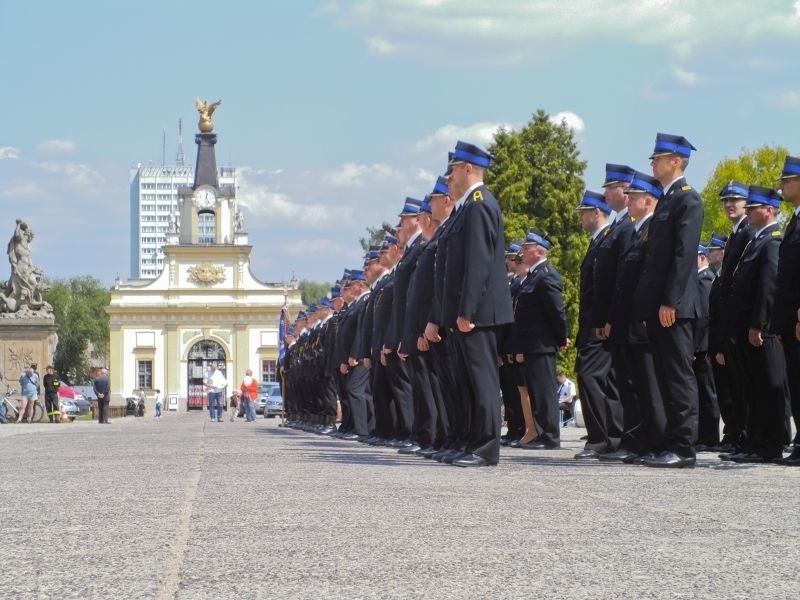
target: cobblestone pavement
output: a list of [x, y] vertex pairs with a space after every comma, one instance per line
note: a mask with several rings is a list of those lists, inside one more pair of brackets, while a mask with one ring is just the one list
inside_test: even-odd
[[503, 450], [500, 467], [465, 470], [418, 458], [278, 427], [277, 419], [212, 423], [204, 413], [168, 414], [163, 418], [117, 419], [107, 426], [91, 422], [0, 426], [0, 449], [4, 458], [0, 481], [0, 548], [7, 573], [0, 584], [1, 598], [521, 598], [797, 598], [800, 593], [800, 468], [722, 464], [712, 455], [702, 455], [696, 470], [677, 471], [572, 460], [583, 429], [565, 429], [565, 449], [558, 451]]

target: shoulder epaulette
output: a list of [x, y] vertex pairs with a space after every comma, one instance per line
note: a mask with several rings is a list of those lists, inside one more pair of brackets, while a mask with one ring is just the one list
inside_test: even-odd
[[475, 190], [472, 196], [474, 202], [475, 201], [483, 201], [484, 199], [481, 190]]
[[692, 186], [690, 185], [685, 185], [681, 187], [682, 192], [683, 191], [688, 191], [692, 189]]
[[781, 236], [781, 232], [778, 230], [774, 231], [773, 231], [771, 235], [774, 237], [778, 237]]
[[608, 227], [603, 231], [602, 235], [605, 236], [609, 234], [610, 232], [610, 227]]

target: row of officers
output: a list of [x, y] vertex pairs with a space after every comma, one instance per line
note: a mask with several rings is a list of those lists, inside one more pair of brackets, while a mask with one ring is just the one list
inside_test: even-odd
[[[778, 190], [730, 182], [719, 194], [733, 231], [700, 244], [703, 210], [699, 195], [683, 178], [693, 147], [685, 137], [658, 133], [651, 158], [652, 176], [623, 165], [607, 164], [603, 193], [586, 191], [577, 209], [581, 225], [592, 236], [580, 272], [580, 312], [576, 370], [587, 435], [585, 447], [574, 458], [607, 460], [665, 468], [694, 467], [697, 451], [717, 451], [724, 460], [800, 465], [798, 446], [784, 459], [784, 447], [790, 443], [790, 415], [800, 416], [800, 283], [796, 276], [800, 252], [797, 208], [782, 236], [777, 220], [781, 200], [800, 208], [800, 159], [787, 157]], [[424, 201], [406, 198], [397, 228], [380, 247], [370, 247], [362, 269], [347, 270], [327, 299], [300, 314], [288, 337], [283, 376], [288, 425], [370, 444], [396, 446], [401, 454], [413, 454], [464, 467], [496, 465], [501, 444], [528, 449], [558, 449], [561, 441], [555, 357], [569, 346], [561, 276], [547, 259], [555, 242], [543, 231], [531, 230], [524, 241], [505, 247], [500, 207], [482, 181], [492, 157], [479, 147], [460, 141], [449, 155], [448, 168]], [[509, 432], [500, 438], [501, 402]], [[336, 429], [337, 399], [342, 410], [342, 425]], [[725, 427], [720, 439], [720, 413]]]

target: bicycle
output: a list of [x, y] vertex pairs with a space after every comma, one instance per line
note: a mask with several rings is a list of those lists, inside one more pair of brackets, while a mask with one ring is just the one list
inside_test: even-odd
[[[19, 400], [15, 400], [16, 404], [9, 399], [17, 392], [11, 388], [8, 387], [2, 401], [6, 408], [5, 423], [12, 423], [17, 422], [20, 413], [19, 408]], [[34, 408], [32, 417], [30, 422], [41, 422], [44, 417], [45, 411], [43, 406], [39, 400], [35, 400], [34, 403]]]

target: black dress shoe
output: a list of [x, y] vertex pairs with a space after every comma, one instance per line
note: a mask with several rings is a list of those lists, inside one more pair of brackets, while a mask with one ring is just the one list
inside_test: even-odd
[[528, 443], [519, 445], [521, 449], [530, 449], [534, 450], [539, 449], [549, 450], [560, 449], [560, 443], [549, 443], [544, 441], [540, 439], [536, 439]]
[[591, 449], [585, 449], [573, 455], [575, 459], [594, 459], [599, 458], [600, 454], [596, 451]]
[[774, 456], [763, 455], [756, 453], [743, 453], [731, 456], [731, 461], [742, 464], [767, 464], [775, 462], [782, 459], [782, 456], [772, 455]]
[[355, 433], [348, 433], [341, 435], [339, 438], [348, 441], [359, 441], [364, 438]]
[[624, 462], [626, 458], [638, 457], [639, 455], [626, 449], [621, 448], [611, 452], [605, 453], [600, 455], [598, 459], [605, 461], [611, 461]]
[[659, 468], [694, 468], [696, 463], [695, 457], [684, 457], [676, 454], [676, 453], [667, 451], [651, 458], [644, 459], [643, 462], [644, 466]]
[[425, 447], [427, 448], [422, 448], [416, 451], [415, 454], [422, 456], [426, 458], [431, 458], [434, 454], [438, 452], [439, 450], [433, 447]]
[[722, 452], [719, 445], [713, 445], [699, 443], [695, 445], [695, 452]]
[[446, 448], [442, 448], [444, 449], [441, 449], [430, 457], [438, 462], [442, 462], [443, 461], [443, 457], [450, 453], [452, 449]]
[[465, 454], [462, 457], [458, 458], [451, 463], [455, 466], [464, 467], [476, 467], [493, 466], [497, 465], [497, 461], [491, 461], [485, 458], [472, 454]]
[[638, 455], [632, 452], [630, 456], [623, 459], [623, 463], [628, 464], [635, 464], [642, 465], [646, 459], [653, 458], [657, 455], [654, 453], [649, 453], [642, 455]]
[[406, 446], [399, 449], [398, 452], [399, 454], [410, 455], [416, 454], [420, 450], [422, 449], [420, 445], [416, 444], [411, 444], [413, 445]]
[[458, 450], [454, 450], [444, 457], [442, 461], [447, 464], [452, 464], [456, 460], [470, 455], [470, 453], [463, 452]]

